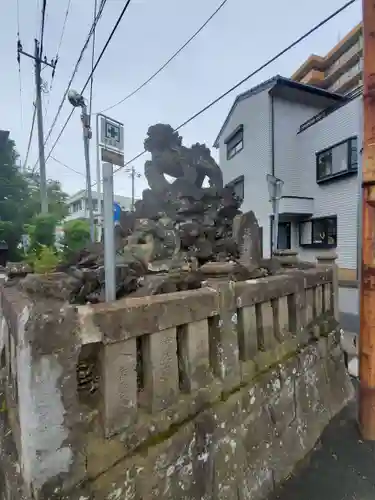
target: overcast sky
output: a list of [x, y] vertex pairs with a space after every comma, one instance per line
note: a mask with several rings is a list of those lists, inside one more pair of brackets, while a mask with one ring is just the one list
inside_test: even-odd
[[[312, 2], [297, 0], [230, 0], [199, 36], [154, 80], [129, 100], [107, 113], [125, 124], [125, 158], [130, 159], [143, 149], [143, 142], [148, 126], [158, 122], [170, 123], [173, 127], [178, 125], [310, 28], [343, 4], [344, 0], [316, 0]], [[217, 7], [222, 0], [133, 0], [95, 73], [93, 111], [100, 111], [121, 99], [151, 75], [179, 46], [183, 44]], [[312, 53], [324, 55], [361, 19], [361, 3], [358, 1], [344, 12], [248, 82], [241, 88], [181, 130], [185, 145], [204, 141], [210, 148], [236, 95], [277, 73], [288, 77]], [[0, 129], [9, 129], [23, 161], [26, 153], [34, 100], [33, 61], [23, 56], [21, 61], [23, 121], [22, 121], [16, 56], [17, 8], [16, 0], [0, 0], [2, 13], [0, 17], [0, 43], [2, 59], [0, 104]], [[71, 7], [51, 93], [43, 96], [45, 107], [49, 101], [44, 128], [47, 133], [91, 25], [94, 0], [71, 0]], [[56, 158], [83, 174], [84, 164], [81, 124], [78, 111], [73, 116], [53, 153]], [[41, 0], [19, 0], [20, 12], [20, 36], [25, 51], [33, 52], [35, 35], [40, 31]], [[55, 56], [68, 0], [47, 0], [47, 9], [45, 35], [45, 53], [49, 59]], [[99, 53], [126, 0], [108, 0], [97, 29], [97, 49]], [[60, 180], [69, 194], [85, 187], [85, 178], [68, 170], [50, 159], [47, 164], [47, 177]], [[79, 91], [90, 73], [90, 50], [88, 50], [72, 86]], [[130, 180], [124, 172], [115, 175], [115, 193], [130, 195]], [[46, 149], [47, 154], [71, 109], [67, 101]], [[37, 158], [37, 135], [35, 132], [28, 164], [33, 166]], [[95, 181], [95, 140], [91, 146], [92, 176]], [[140, 195], [146, 184], [143, 178], [136, 181], [136, 195]], [[43, 69], [42, 77], [49, 83], [51, 79], [51, 70]], [[133, 164], [143, 174], [144, 157]]]

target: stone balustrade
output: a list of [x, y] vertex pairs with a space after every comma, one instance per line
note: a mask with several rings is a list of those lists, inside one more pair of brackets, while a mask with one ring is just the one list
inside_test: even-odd
[[[2, 445], [12, 459], [3, 458], [6, 488], [11, 492], [12, 482], [24, 491], [25, 498], [68, 498], [149, 499], [157, 497], [189, 499], [214, 498], [260, 498], [268, 488], [283, 479], [314, 444], [330, 417], [338, 411], [352, 394], [338, 344], [339, 331], [335, 315], [335, 270], [330, 261], [313, 268], [304, 270], [291, 269], [280, 275], [243, 282], [223, 282], [198, 290], [156, 296], [120, 300], [115, 303], [74, 307], [53, 299], [36, 301], [19, 293], [15, 287], [1, 288], [1, 360], [4, 377]], [[241, 434], [244, 440], [260, 425], [259, 433], [273, 448], [272, 466], [260, 462], [259, 448], [264, 456], [267, 451], [261, 443], [254, 444], [254, 462], [235, 453], [243, 446], [238, 440]], [[288, 449], [282, 445], [284, 439], [295, 440], [298, 435], [304, 444], [291, 459], [281, 462]], [[231, 496], [215, 495], [218, 480], [222, 487], [253, 488], [253, 493]], [[322, 405], [322, 419], [319, 426], [316, 411], [309, 416], [309, 404], [315, 407]], [[219, 468], [219, 479], [211, 478], [208, 466]], [[234, 453], [221, 456], [216, 455], [221, 445]], [[260, 402], [254, 414], [253, 398]]]

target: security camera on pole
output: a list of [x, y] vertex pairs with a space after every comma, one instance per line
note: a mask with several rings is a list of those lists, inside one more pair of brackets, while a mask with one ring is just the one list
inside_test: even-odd
[[279, 213], [279, 202], [281, 198], [282, 189], [284, 182], [280, 179], [271, 174], [267, 174], [267, 180], [268, 188], [270, 199], [272, 205], [273, 221], [272, 227], [271, 250], [271, 254], [275, 254], [278, 248], [278, 235]]
[[82, 110], [81, 117], [83, 129], [84, 153], [85, 157], [86, 173], [87, 197], [90, 228], [90, 238], [93, 243], [95, 240], [95, 230], [94, 219], [93, 204], [91, 182], [90, 157], [89, 154], [89, 140], [91, 139], [92, 135], [89, 116], [87, 112], [87, 108], [84, 97], [74, 90], [70, 89], [68, 93], [68, 99], [73, 107], [80, 107]]

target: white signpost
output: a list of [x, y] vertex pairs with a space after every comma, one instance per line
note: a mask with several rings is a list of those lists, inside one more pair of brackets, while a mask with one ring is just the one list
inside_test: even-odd
[[[99, 208], [98, 219], [103, 221], [104, 233], [105, 289], [107, 301], [113, 301], [116, 297], [115, 268], [114, 208], [113, 201], [113, 165], [124, 166], [124, 127], [122, 123], [99, 113], [96, 117], [97, 163], [97, 178], [98, 206], [101, 207], [101, 180], [102, 176], [101, 162], [104, 162], [103, 169], [103, 202], [104, 210], [103, 219], [101, 216], [101, 208]], [[101, 242], [101, 225], [98, 228], [98, 238]]]

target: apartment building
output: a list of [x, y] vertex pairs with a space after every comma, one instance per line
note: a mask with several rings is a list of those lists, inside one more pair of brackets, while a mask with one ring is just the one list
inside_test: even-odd
[[[67, 202], [69, 211], [69, 214], [66, 218], [67, 221], [75, 219], [89, 219], [88, 207], [88, 203], [86, 190], [81, 190], [68, 198]], [[97, 223], [99, 214], [103, 212], [103, 198], [101, 193], [100, 200], [97, 192], [93, 190], [92, 194], [93, 200], [93, 207], [95, 219], [95, 223]], [[131, 210], [132, 202], [131, 198], [118, 195], [114, 194], [114, 201], [120, 205], [123, 210]]]
[[298, 68], [291, 78], [296, 81], [320, 87], [336, 93], [345, 94], [358, 87], [362, 82], [363, 46], [362, 23], [353, 28], [326, 56], [321, 56], [313, 54]]
[[359, 160], [358, 152], [361, 141], [361, 89], [350, 97], [278, 76], [276, 76], [237, 97], [219, 133], [214, 145], [219, 151], [220, 162], [225, 182], [232, 184], [238, 195], [243, 196], [243, 209], [254, 211], [263, 230], [263, 247], [265, 257], [271, 254], [272, 211], [267, 184], [267, 174], [274, 175], [284, 182], [280, 199], [278, 235], [278, 249], [296, 249], [303, 260], [315, 261], [317, 254], [336, 249], [342, 279], [356, 280], [357, 263], [357, 240], [359, 189], [357, 175]]

